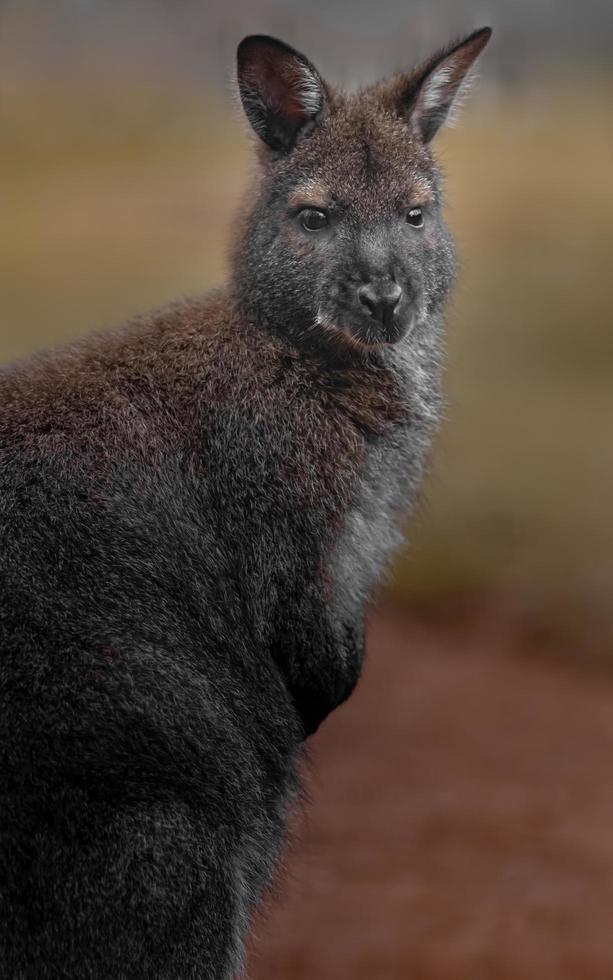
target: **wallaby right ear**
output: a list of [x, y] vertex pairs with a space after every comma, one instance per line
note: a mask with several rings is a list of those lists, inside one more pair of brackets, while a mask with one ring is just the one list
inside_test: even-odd
[[326, 99], [325, 84], [312, 64], [301, 54], [279, 40], [263, 35], [247, 36], [240, 44], [237, 53], [237, 70], [239, 91], [245, 113], [257, 135], [273, 150], [286, 152], [292, 149], [301, 131], [317, 122], [323, 111]]
[[429, 60], [409, 73], [397, 75], [389, 81], [377, 87], [384, 104], [407, 121], [426, 144], [430, 142], [455, 105], [470, 82], [473, 64], [491, 37], [491, 28], [485, 27], [474, 31], [460, 41], [435, 53]]

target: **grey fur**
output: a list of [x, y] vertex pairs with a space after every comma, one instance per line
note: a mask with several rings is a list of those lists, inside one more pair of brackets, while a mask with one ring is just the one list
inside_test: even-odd
[[[297, 770], [304, 739], [351, 693], [363, 662], [363, 608], [401, 536], [397, 524], [416, 498], [439, 413], [442, 309], [454, 275], [454, 249], [441, 215], [440, 179], [428, 147], [407, 121], [407, 75], [355, 96], [342, 96], [321, 82], [322, 111], [313, 119], [314, 95], [293, 84], [309, 62], [278, 41], [258, 37], [247, 42], [247, 108], [261, 137], [259, 176], [237, 224], [231, 280], [221, 290], [153, 312], [114, 330], [0, 370], [0, 976], [5, 980], [190, 980], [230, 980], [242, 971], [243, 941], [252, 909], [274, 873], [288, 812], [299, 792]], [[313, 235], [300, 221], [300, 194], [327, 194], [333, 220]], [[403, 289], [396, 307], [366, 307], [358, 290], [364, 281], [383, 291], [393, 281]], [[405, 209], [426, 193], [424, 230], [407, 226]], [[465, 70], [478, 53], [471, 39]]]

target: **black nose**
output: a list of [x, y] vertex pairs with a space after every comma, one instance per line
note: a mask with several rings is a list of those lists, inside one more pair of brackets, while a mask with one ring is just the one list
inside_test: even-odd
[[371, 282], [361, 286], [358, 290], [358, 296], [361, 303], [367, 308], [374, 319], [384, 324], [390, 321], [402, 297], [402, 288], [394, 282]]

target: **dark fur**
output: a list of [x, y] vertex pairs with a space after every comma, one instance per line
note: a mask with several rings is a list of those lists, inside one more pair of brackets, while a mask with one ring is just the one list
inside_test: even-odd
[[[238, 80], [250, 117], [267, 143], [260, 149], [260, 172], [236, 237], [232, 280], [226, 288], [146, 316], [125, 327], [0, 371], [0, 977], [5, 978], [173, 978], [230, 978], [240, 972], [242, 941], [252, 907], [273, 873], [288, 808], [297, 794], [297, 764], [303, 739], [353, 690], [363, 661], [363, 606], [399, 538], [396, 519], [415, 497], [439, 407], [439, 357], [442, 307], [453, 275], [453, 249], [440, 214], [440, 189], [418, 103], [425, 70], [352, 97], [335, 94], [319, 80], [321, 103], [302, 117], [302, 103], [282, 101], [297, 65], [310, 64], [278, 42], [253, 38], [242, 51]], [[320, 183], [345, 209], [333, 232], [311, 238], [288, 211], [288, 198], [306, 178]], [[368, 278], [400, 281], [406, 298], [386, 337], [366, 323], [353, 291]], [[420, 180], [431, 189], [424, 234], [407, 230], [396, 208], [408, 206]], [[463, 74], [487, 38], [476, 35], [460, 49]], [[328, 319], [318, 327], [317, 311], [324, 306]], [[460, 55], [446, 51], [432, 65]]]

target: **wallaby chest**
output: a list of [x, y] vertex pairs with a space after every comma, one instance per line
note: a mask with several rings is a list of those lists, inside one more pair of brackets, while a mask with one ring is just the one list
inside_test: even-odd
[[414, 505], [422, 479], [434, 430], [437, 425], [440, 412], [439, 378], [435, 359], [430, 356], [430, 351], [417, 346], [393, 353], [386, 372], [391, 379], [396, 401], [394, 414], [389, 412], [381, 431], [366, 440], [363, 458], [356, 475], [352, 496], [344, 516], [342, 529], [330, 558], [330, 569], [334, 585], [334, 601], [339, 612], [346, 616], [359, 610], [380, 578], [390, 557], [403, 543], [402, 524]]

